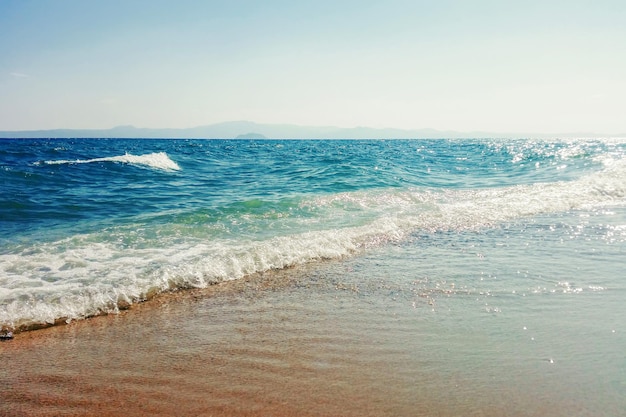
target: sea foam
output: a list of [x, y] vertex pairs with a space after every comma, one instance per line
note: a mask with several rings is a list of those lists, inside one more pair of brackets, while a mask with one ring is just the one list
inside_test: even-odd
[[181, 169], [177, 163], [170, 159], [168, 155], [164, 152], [158, 152], [142, 155], [134, 155], [127, 153], [123, 155], [82, 160], [52, 160], [44, 161], [44, 163], [49, 165], [70, 164], [82, 164], [102, 162], [114, 162], [167, 171], [177, 171]]
[[0, 308], [0, 324], [13, 328], [27, 327], [41, 323], [53, 323], [60, 318], [69, 320], [118, 311], [119, 306], [141, 301], [161, 292], [209, 285], [275, 269], [281, 269], [324, 259], [338, 259], [391, 242], [400, 242], [412, 233], [474, 230], [533, 216], [577, 210], [591, 210], [618, 205], [623, 206], [626, 193], [626, 163], [618, 161], [601, 171], [570, 181], [470, 190], [436, 190], [428, 189], [361, 191], [320, 196], [300, 202], [321, 209], [316, 226], [308, 223], [309, 231], [293, 232], [291, 223], [281, 230], [276, 224], [276, 236], [236, 238], [195, 235], [181, 239], [180, 233], [172, 233], [170, 238], [163, 236], [148, 245], [129, 246], [121, 244], [129, 230], [121, 228], [67, 238], [58, 241], [37, 243], [19, 252], [0, 254], [0, 281], [2, 304]]

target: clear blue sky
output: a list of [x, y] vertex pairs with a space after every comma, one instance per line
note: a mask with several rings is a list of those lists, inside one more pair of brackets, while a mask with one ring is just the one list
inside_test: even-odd
[[495, 0], [278, 1], [48, 0], [0, 0], [0, 130], [67, 128], [106, 128], [129, 123], [139, 127], [189, 127], [233, 120], [310, 125], [356, 126], [548, 133], [590, 131], [601, 133], [626, 133], [626, 0], [503, 1]]

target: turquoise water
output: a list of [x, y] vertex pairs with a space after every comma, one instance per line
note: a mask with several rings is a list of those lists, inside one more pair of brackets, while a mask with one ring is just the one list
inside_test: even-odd
[[[430, 285], [455, 282], [454, 294], [478, 294], [485, 310], [498, 315], [504, 302], [522, 310], [527, 300], [544, 297], [556, 300], [553, 309], [566, 300], [590, 299], [605, 313], [604, 322], [626, 311], [619, 303], [611, 305], [609, 299], [623, 300], [626, 233], [626, 144], [620, 140], [533, 141], [529, 140], [247, 141], [219, 140], [36, 140], [0, 140], [0, 326], [11, 329], [117, 311], [119, 307], [147, 299], [158, 292], [204, 286], [258, 272], [333, 259], [348, 259], [401, 247], [411, 253], [411, 269], [419, 268]], [[402, 274], [389, 274], [387, 280], [402, 280]]]

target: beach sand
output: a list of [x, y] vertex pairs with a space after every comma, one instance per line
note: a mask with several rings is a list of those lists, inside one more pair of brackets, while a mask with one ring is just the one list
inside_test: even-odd
[[479, 416], [584, 415], [584, 398], [577, 402], [567, 390], [557, 395], [545, 391], [553, 383], [548, 375], [495, 363], [496, 374], [485, 370], [484, 363], [472, 364], [471, 352], [477, 340], [469, 340], [467, 349], [455, 330], [442, 328], [440, 335], [421, 324], [433, 322], [433, 296], [415, 293], [411, 299], [375, 279], [366, 286], [351, 280], [350, 266], [333, 261], [320, 269], [301, 268], [268, 273], [203, 289], [161, 296], [116, 315], [103, 316], [16, 335], [14, 340], [1, 343], [0, 416], [137, 416], [454, 416]]

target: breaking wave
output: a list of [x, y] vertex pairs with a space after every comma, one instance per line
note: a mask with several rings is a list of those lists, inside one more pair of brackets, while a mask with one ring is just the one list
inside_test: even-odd
[[[140, 244], [129, 244], [128, 235], [137, 233], [132, 226], [119, 227], [51, 242], [41, 242], [0, 256], [0, 325], [12, 328], [26, 328], [57, 321], [78, 319], [117, 311], [120, 307], [145, 300], [160, 292], [201, 287], [275, 269], [280, 269], [326, 259], [339, 259], [379, 245], [401, 241], [416, 231], [428, 232], [473, 230], [539, 215], [626, 205], [626, 161], [620, 160], [609, 164], [604, 170], [570, 181], [469, 190], [437, 189], [394, 189], [337, 193], [294, 201], [291, 207], [283, 207], [285, 217], [299, 206], [311, 206], [316, 218], [291, 219], [281, 227], [277, 221], [273, 235], [224, 236], [202, 235], [203, 225], [197, 225], [191, 234], [184, 224], [157, 225], [159, 232], [149, 242], [142, 238]], [[174, 232], [165, 235], [165, 228], [176, 228]], [[131, 154], [123, 157], [123, 161], [133, 160]], [[242, 212], [241, 219], [249, 215]]]
[[168, 155], [164, 152], [159, 152], [142, 155], [133, 155], [127, 153], [123, 155], [82, 160], [50, 160], [42, 162], [48, 165], [73, 164], [83, 164], [105, 162], [110, 162], [126, 164], [160, 170], [169, 171], [177, 171], [181, 169], [177, 163], [170, 159]]

